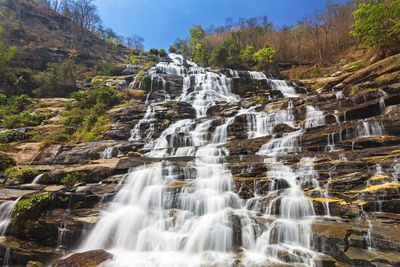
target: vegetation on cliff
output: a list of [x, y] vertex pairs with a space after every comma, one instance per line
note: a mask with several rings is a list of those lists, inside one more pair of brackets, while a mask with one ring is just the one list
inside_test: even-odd
[[34, 220], [38, 218], [42, 212], [46, 210], [51, 201], [52, 195], [48, 193], [42, 193], [38, 194], [35, 194], [28, 198], [18, 201], [14, 206], [12, 210], [13, 214], [15, 218], [15, 224], [17, 228], [22, 227], [24, 223], [28, 220]]

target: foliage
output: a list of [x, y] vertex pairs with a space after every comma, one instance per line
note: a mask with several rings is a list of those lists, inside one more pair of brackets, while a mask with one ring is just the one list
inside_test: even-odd
[[165, 57], [167, 54], [165, 50], [166, 49], [159, 49], [158, 53], [160, 57]]
[[25, 183], [30, 183], [39, 173], [40, 172], [36, 169], [32, 168], [29, 167], [20, 169], [17, 167], [13, 167], [6, 170], [5, 169], [5, 174], [4, 172], [6, 178], [12, 180], [17, 180], [18, 182]]
[[149, 52], [150, 54], [158, 56], [159, 54], [159, 50], [155, 48], [153, 48], [149, 50]]
[[86, 174], [82, 172], [75, 172], [71, 173], [67, 173], [65, 177], [61, 180], [61, 183], [69, 187], [71, 187], [75, 185], [76, 183], [84, 181]]
[[12, 207], [12, 212], [16, 220], [15, 222], [17, 226], [22, 226], [26, 221], [30, 220], [34, 220], [38, 218], [41, 214], [41, 213], [45, 211], [50, 204], [52, 197], [52, 195], [48, 193], [42, 193], [40, 194], [35, 194], [28, 198], [19, 201]]
[[[328, 1], [323, 9], [315, 11], [312, 15], [299, 21], [297, 25], [278, 27], [269, 22], [266, 16], [247, 18], [249, 19], [240, 18], [235, 22], [229, 19], [227, 24], [203, 30], [202, 25], [194, 25], [190, 30], [190, 35], [187, 40], [177, 39], [171, 46], [170, 51], [194, 58], [195, 55], [204, 62], [204, 55], [209, 55], [209, 64], [218, 67], [253, 69], [257, 64], [252, 58], [252, 54], [262, 49], [270, 47], [276, 52], [274, 58], [276, 62], [282, 61], [292, 63], [296, 65], [312, 65], [321, 60], [332, 60], [355, 43], [355, 38], [349, 38], [349, 28], [354, 22], [352, 14], [356, 7], [353, 1], [344, 1], [340, 3], [333, 1]], [[241, 51], [245, 50], [249, 46], [254, 47], [254, 52], [249, 55], [244, 62], [240, 56]], [[221, 56], [227, 52], [228, 55], [225, 60], [221, 60]], [[198, 43], [202, 45], [203, 51], [199, 50]]]
[[178, 51], [178, 47], [175, 45], [171, 45], [169, 48], [169, 53], [177, 53]]
[[143, 60], [142, 60], [138, 57], [134, 55], [131, 56], [126, 59], [126, 63], [128, 64], [139, 65], [143, 64]]
[[221, 67], [226, 66], [228, 62], [229, 52], [228, 48], [224, 45], [221, 46], [216, 48], [212, 51], [212, 53], [209, 62], [210, 65], [216, 67]]
[[274, 60], [274, 56], [276, 52], [275, 50], [270, 48], [271, 47], [267, 47], [260, 50], [253, 54], [253, 59], [257, 62], [256, 69], [260, 71], [270, 71], [271, 69], [271, 62], [272, 64]]
[[6, 100], [0, 96], [1, 101], [0, 102], [0, 127], [9, 128], [14, 128], [32, 126], [36, 126], [40, 124], [45, 118], [44, 116], [31, 113], [29, 110], [33, 105], [33, 100], [26, 95], [22, 95], [16, 96], [7, 97]]
[[70, 96], [77, 101], [77, 104], [80, 109], [88, 109], [93, 108], [99, 113], [103, 113], [109, 108], [115, 105], [120, 103], [121, 99], [116, 93], [115, 89], [108, 87], [104, 87], [100, 88], [89, 90], [75, 92]]
[[247, 48], [245, 49], [240, 51], [240, 58], [243, 63], [245, 68], [248, 69], [250, 69], [255, 64], [254, 61], [253, 56], [255, 52], [255, 50], [254, 46], [249, 45], [245, 47]]
[[193, 25], [193, 27], [189, 29], [190, 35], [190, 44], [191, 42], [192, 46], [196, 46], [196, 44], [203, 42], [205, 37], [205, 33], [202, 27], [202, 25]]
[[202, 66], [207, 66], [208, 64], [208, 55], [203, 46], [201, 43], [197, 43], [194, 47], [192, 52], [193, 60], [194, 62]]
[[100, 63], [100, 62], [95, 65], [95, 69], [97, 73], [97, 75], [104, 76], [115, 76], [120, 74], [122, 70], [123, 69], [119, 66], [108, 64]]
[[359, 1], [359, 8], [353, 13], [355, 22], [350, 33], [352, 35], [367, 46], [377, 46], [386, 52], [391, 53], [400, 51], [400, 5], [400, 0], [394, 0], [382, 2], [380, 1], [373, 1]]
[[53, 63], [48, 63], [47, 68], [45, 71], [38, 75], [39, 88], [34, 91], [34, 94], [39, 97], [62, 97], [69, 96], [69, 94], [76, 90], [76, 80], [78, 72], [79, 66], [71, 59], [66, 59], [61, 64]]
[[[10, 62], [14, 56], [16, 52], [16, 48], [15, 46], [7, 47], [1, 39], [0, 40], [0, 91], [6, 92], [8, 87], [11, 87], [17, 80], [17, 78], [13, 72], [12, 68], [10, 66]], [[3, 33], [3, 29], [0, 25], [0, 37]]]
[[63, 114], [63, 127], [47, 138], [46, 144], [55, 143], [66, 143], [72, 141], [94, 141], [99, 139], [109, 128], [109, 117], [106, 113], [107, 110], [121, 102], [122, 97], [118, 95], [115, 89], [108, 87], [102, 87], [94, 89], [75, 92], [71, 95], [76, 101], [76, 107], [68, 106]]
[[13, 165], [14, 165], [14, 163], [12, 159], [6, 154], [2, 153], [0, 153], [0, 172], [4, 171], [4, 170]]
[[193, 61], [198, 64], [202, 66], [207, 66], [208, 64], [208, 58], [209, 56], [204, 47], [204, 41], [205, 33], [203, 29], [202, 30], [202, 25], [193, 25], [193, 27], [189, 29], [190, 33], [190, 42], [192, 53]]
[[127, 93], [129, 97], [135, 99], [139, 99], [137, 100], [144, 99], [142, 98], [146, 95], [145, 94], [143, 90], [139, 90], [131, 89], [126, 91], [128, 92]]

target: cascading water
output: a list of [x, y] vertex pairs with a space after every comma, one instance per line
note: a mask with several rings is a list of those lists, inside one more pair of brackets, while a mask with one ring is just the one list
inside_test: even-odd
[[271, 79], [270, 82], [274, 90], [278, 90], [278, 91], [282, 92], [282, 93], [284, 97], [294, 98], [298, 97], [294, 88], [290, 86], [288, 86], [286, 82], [283, 80], [279, 80]]
[[325, 117], [323, 112], [312, 106], [306, 106], [306, 119], [305, 126], [306, 128], [310, 128], [314, 127], [321, 126], [325, 125]]
[[356, 127], [356, 137], [367, 137], [380, 136], [384, 135], [384, 126], [382, 122], [380, 121], [365, 121], [358, 125]]
[[[258, 266], [286, 262], [279, 256], [281, 251], [290, 254], [289, 262], [311, 266], [313, 255], [311, 248], [311, 224], [314, 213], [312, 205], [300, 187], [315, 180], [308, 167], [304, 169], [306, 159], [300, 162], [296, 171], [273, 158], [267, 163], [270, 167], [267, 176], [284, 181], [289, 186], [282, 190], [272, 188], [270, 205], [261, 217], [271, 223], [265, 223], [262, 228], [256, 227], [252, 216], [261, 212], [245, 202], [234, 192], [235, 186], [231, 173], [225, 165], [225, 157], [229, 154], [229, 150], [219, 147], [227, 141], [230, 125], [234, 122], [236, 115], [247, 114], [248, 138], [273, 134], [274, 126], [285, 123], [293, 127], [294, 117], [290, 110], [271, 114], [258, 113], [253, 110], [241, 110], [234, 116], [226, 119], [210, 134], [212, 120], [204, 120], [208, 109], [213, 103], [237, 101], [237, 97], [232, 92], [232, 80], [224, 75], [206, 71], [180, 56], [171, 54], [168, 62], [157, 64], [152, 71], [154, 76], [158, 72], [183, 76], [182, 94], [176, 100], [190, 103], [196, 111], [196, 119], [187, 119], [176, 121], [163, 131], [157, 139], [148, 143], [144, 148], [150, 150], [146, 155], [161, 159], [155, 163], [136, 168], [126, 176], [124, 186], [118, 193], [107, 210], [103, 211], [99, 222], [84, 241], [78, 250], [85, 251], [98, 248], [104, 248], [113, 254], [114, 258], [103, 265], [110, 266], [237, 266], [238, 254], [234, 248], [242, 247], [240, 261], [246, 266]], [[258, 153], [262, 155], [274, 155], [285, 152], [298, 152], [300, 148], [298, 140], [303, 130], [300, 129], [282, 137], [273, 139]], [[150, 138], [154, 128], [143, 134], [144, 125], [151, 127], [154, 111], [150, 105], [145, 116], [132, 131], [131, 142]], [[185, 166], [175, 166], [168, 158], [177, 156], [192, 156], [193, 160]], [[264, 79], [265, 74], [249, 73], [254, 79]], [[284, 82], [275, 81], [272, 83], [285, 88]], [[294, 89], [289, 94], [295, 97]], [[231, 76], [236, 76], [236, 72], [231, 72]]]

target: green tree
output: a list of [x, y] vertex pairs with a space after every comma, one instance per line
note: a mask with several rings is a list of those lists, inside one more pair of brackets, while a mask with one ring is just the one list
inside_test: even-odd
[[175, 45], [171, 45], [169, 48], [169, 53], [176, 53], [178, 51], [178, 47]]
[[[15, 46], [7, 47], [1, 39], [0, 40], [0, 87], [1, 91], [6, 91], [9, 86], [17, 81], [17, 77], [15, 75], [12, 71], [12, 69], [9, 64], [12, 59], [14, 56], [16, 51], [16, 47]], [[3, 33], [3, 29], [0, 25], [0, 37]]]
[[227, 67], [229, 53], [228, 49], [225, 44], [224, 44], [220, 46], [214, 49], [213, 48], [209, 62], [211, 66], [218, 67]]
[[399, 37], [400, 35], [400, 0], [380, 1], [363, 1], [356, 1], [359, 3], [359, 7], [353, 14], [355, 22], [350, 33], [352, 35], [367, 46], [380, 48], [386, 55], [400, 51]]
[[[202, 30], [202, 25], [195, 25], [189, 30], [190, 34], [190, 43], [192, 50], [192, 55], [194, 62], [201, 65], [202, 66], [206, 66], [208, 63], [208, 55], [205, 49], [204, 48], [204, 43], [205, 33], [203, 29]], [[182, 49], [182, 52], [184, 52], [184, 49]]]
[[202, 66], [207, 66], [208, 64], [208, 55], [206, 51], [203, 47], [203, 45], [202, 43], [198, 43], [194, 46], [192, 54], [194, 62]]
[[66, 59], [61, 64], [53, 63], [48, 63], [47, 69], [42, 73], [38, 75], [38, 80], [40, 85], [39, 88], [34, 91], [34, 94], [40, 97], [54, 97], [67, 96], [71, 93], [76, 90], [76, 79], [78, 72], [78, 67], [72, 59]]
[[253, 54], [253, 59], [257, 62], [256, 69], [262, 71], [271, 71], [272, 67], [272, 65], [276, 51], [273, 49], [269, 47], [261, 49], [260, 50]]
[[150, 54], [158, 56], [159, 54], [159, 50], [155, 48], [153, 48], [149, 50], [149, 52]]
[[193, 27], [189, 29], [190, 35], [190, 42], [193, 47], [198, 43], [200, 43], [204, 41], [205, 33], [203, 29], [202, 30], [202, 25], [193, 25]]
[[240, 58], [245, 66], [245, 68], [249, 68], [248, 69], [255, 65], [255, 63], [253, 57], [255, 50], [254, 46], [249, 45], [245, 47], [247, 48], [245, 49], [240, 51]]
[[165, 50], [166, 49], [159, 49], [158, 52], [159, 56], [162, 57], [166, 56], [167, 54]]

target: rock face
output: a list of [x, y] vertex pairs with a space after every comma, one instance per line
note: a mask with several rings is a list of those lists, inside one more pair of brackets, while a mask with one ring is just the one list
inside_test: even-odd
[[53, 264], [52, 263], [52, 267], [81, 267], [98, 266], [102, 263], [110, 259], [112, 259], [112, 254], [105, 252], [107, 251], [101, 250], [93, 250], [95, 251], [91, 251], [83, 253], [77, 253], [70, 256], [65, 259], [59, 260]]
[[[400, 92], [394, 84], [352, 95], [346, 93], [346, 88], [370, 75], [382, 73], [386, 76], [390, 70], [372, 66], [370, 72], [366, 71], [343, 80], [341, 86], [330, 84], [329, 89], [307, 92], [300, 87], [290, 86], [284, 81], [267, 78], [264, 74], [226, 70], [218, 72], [197, 69], [188, 61], [172, 55], [167, 64], [161, 63], [142, 77], [149, 82], [146, 98], [132, 105], [116, 107], [108, 112], [113, 124], [102, 140], [71, 145], [53, 145], [43, 149], [27, 138], [19, 151], [34, 151], [27, 157], [14, 156], [17, 163], [38, 169], [42, 175], [37, 183], [0, 189], [1, 205], [8, 206], [19, 197], [26, 198], [38, 191], [53, 195], [48, 207], [37, 220], [28, 220], [21, 230], [12, 221], [0, 241], [0, 263], [18, 266], [28, 264], [52, 264], [56, 266], [97, 266], [106, 261], [115, 266], [124, 264], [118, 252], [112, 255], [105, 251], [120, 246], [129, 251], [140, 244], [143, 258], [130, 258], [127, 266], [138, 260], [163, 266], [174, 262], [187, 263], [186, 252], [191, 251], [190, 257], [202, 257], [205, 266], [256, 266], [255, 257], [267, 266], [400, 266], [400, 150]], [[87, 252], [74, 254], [64, 259], [54, 261], [74, 251], [80, 244]], [[125, 75], [134, 75], [138, 69], [134, 66], [127, 66]], [[61, 183], [68, 175], [80, 178], [70, 183]], [[151, 251], [157, 251], [157, 257], [152, 257]]]
[[[118, 63], [123, 62], [129, 52], [127, 48], [119, 46], [114, 49], [105, 41], [97, 37], [96, 35], [86, 31], [82, 33], [76, 32], [76, 29], [70, 19], [55, 12], [49, 12], [44, 8], [40, 8], [31, 2], [27, 1], [22, 1], [0, 0], [0, 12], [4, 14], [1, 19], [2, 24], [7, 33], [10, 44], [19, 47], [14, 62], [14, 64], [24, 67], [28, 67], [35, 70], [43, 70], [48, 62], [54, 62], [59, 63], [70, 57], [70, 53], [74, 51], [78, 53], [77, 61], [90, 66], [99, 61], [105, 61], [109, 63]], [[19, 15], [16, 13], [19, 9]]]

